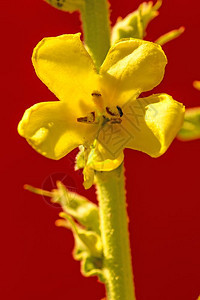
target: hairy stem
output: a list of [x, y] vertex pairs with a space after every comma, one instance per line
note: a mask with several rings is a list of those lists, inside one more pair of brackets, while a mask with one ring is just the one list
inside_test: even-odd
[[103, 271], [105, 279], [108, 300], [135, 300], [133, 279], [131, 257], [128, 228], [128, 220], [126, 208], [124, 170], [123, 164], [114, 170], [107, 172], [96, 172], [96, 185], [100, 211], [100, 226], [102, 238], [104, 258]]
[[85, 0], [85, 2], [81, 9], [81, 16], [83, 24], [84, 40], [88, 49], [88, 50], [94, 61], [97, 69], [98, 70], [105, 58], [108, 51], [110, 47], [110, 32], [109, 9], [108, 0]]

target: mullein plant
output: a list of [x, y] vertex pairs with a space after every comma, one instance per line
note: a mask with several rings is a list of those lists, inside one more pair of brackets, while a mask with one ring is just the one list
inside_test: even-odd
[[123, 164], [124, 158], [123, 149], [128, 148], [144, 152], [152, 157], [158, 157], [165, 153], [182, 126], [184, 118], [184, 106], [165, 93], [153, 94], [147, 97], [141, 98], [139, 94], [151, 90], [160, 83], [164, 75], [167, 59], [161, 47], [165, 43], [177, 37], [185, 30], [182, 26], [163, 35], [154, 42], [145, 41], [146, 28], [150, 21], [156, 17], [161, 3], [144, 2], [133, 12], [123, 19], [119, 18], [115, 26], [111, 30], [109, 16], [109, 3], [105, 0], [45, 0], [53, 7], [68, 12], [79, 11], [82, 22], [83, 32], [83, 42], [80, 33], [45, 38], [34, 48], [32, 60], [37, 76], [55, 94], [59, 101], [45, 102], [38, 103], [26, 110], [18, 126], [18, 131], [36, 151], [48, 158], [56, 160], [60, 159], [78, 146], [80, 150], [76, 158], [75, 169], [83, 169], [84, 186], [87, 190], [94, 184], [97, 190], [98, 206], [82, 196], [68, 190], [61, 182], [57, 182], [57, 189], [46, 191], [26, 185], [26, 189], [39, 194], [50, 197], [52, 202], [60, 204], [63, 211], [55, 225], [66, 227], [73, 232], [75, 243], [73, 257], [81, 262], [81, 271], [84, 276], [97, 276], [106, 287], [106, 300], [135, 300], [135, 296], [128, 228], [128, 221], [126, 207], [124, 169]]

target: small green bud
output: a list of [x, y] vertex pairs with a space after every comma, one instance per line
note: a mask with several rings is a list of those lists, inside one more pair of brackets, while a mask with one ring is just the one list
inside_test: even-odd
[[146, 33], [146, 28], [150, 21], [156, 17], [159, 14], [158, 11], [162, 3], [162, 1], [157, 1], [157, 2], [154, 6], [152, 1], [148, 2], [145, 2], [140, 5], [137, 10], [136, 10], [128, 15], [123, 19], [118, 19], [118, 20], [115, 26], [113, 27], [111, 41], [112, 39], [112, 44], [123, 38], [134, 38], [143, 39]]
[[180, 140], [185, 141], [193, 140], [198, 139], [200, 138], [200, 107], [195, 107], [197, 108], [191, 108], [186, 110], [185, 114], [184, 121], [183, 125], [177, 136]]
[[86, 229], [95, 231], [95, 232], [99, 233], [99, 210], [97, 206], [86, 198], [75, 193], [68, 191], [66, 187], [60, 182], [58, 182], [57, 185], [58, 189], [54, 191], [54, 195], [52, 201], [52, 202], [60, 204], [64, 212], [68, 214], [74, 218], [78, 222], [86, 228]]

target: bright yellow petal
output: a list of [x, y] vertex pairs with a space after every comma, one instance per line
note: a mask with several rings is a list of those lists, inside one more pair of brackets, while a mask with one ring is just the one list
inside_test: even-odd
[[165, 66], [167, 62], [166, 56], [159, 45], [150, 42], [137, 39], [126, 39], [128, 40], [123, 40], [115, 44], [110, 50], [100, 70], [100, 74], [102, 75], [102, 86], [107, 101], [112, 105], [117, 102], [119, 104], [123, 104], [129, 100], [133, 96], [152, 89], [160, 83], [164, 75]]
[[87, 163], [87, 166], [95, 170], [100, 171], [110, 171], [117, 168], [123, 161], [124, 159], [124, 155], [122, 151], [119, 153], [117, 153], [117, 156], [113, 156], [109, 150], [104, 146], [98, 142], [97, 142], [95, 146], [90, 152]]
[[97, 74], [92, 60], [80, 39], [80, 34], [67, 34], [56, 37], [45, 38], [35, 47], [33, 54], [32, 59], [35, 70], [38, 76], [47, 87], [56, 95], [58, 99], [67, 102], [70, 107], [79, 111], [80, 116], [91, 111], [93, 104], [91, 94], [94, 90], [98, 90]]
[[23, 117], [18, 126], [18, 131], [20, 135], [24, 137], [27, 141], [36, 151], [45, 156], [52, 159], [60, 159], [72, 150], [81, 144], [85, 144], [92, 139], [93, 139], [96, 132], [96, 125], [86, 124], [77, 122], [76, 117], [74, 112], [69, 110], [66, 103], [58, 101], [54, 101], [52, 102], [45, 102], [36, 104], [30, 108], [26, 110]]
[[120, 164], [123, 160], [123, 150], [125, 146], [129, 141], [132, 137], [132, 136], [128, 130], [127, 131], [126, 125], [126, 123], [124, 127], [123, 122], [123, 120], [121, 124], [114, 123], [114, 124], [109, 122], [102, 127], [101, 130], [98, 131], [97, 144], [94, 151], [95, 155], [94, 158], [97, 154], [97, 158], [93, 159], [94, 161], [96, 166], [94, 168], [99, 171], [97, 164], [95, 162], [102, 161], [105, 166], [106, 166], [105, 162], [107, 159], [108, 166], [109, 166], [110, 170], [115, 168], [110, 168], [110, 166], [113, 167], [111, 166], [115, 164], [119, 166]]
[[122, 125], [126, 127], [127, 131], [131, 134], [132, 138], [126, 143], [125, 147], [144, 152], [153, 157], [158, 157], [162, 155], [168, 148], [180, 129], [183, 123], [185, 107], [182, 104], [176, 101], [170, 96], [166, 94], [157, 94], [149, 97], [144, 98], [140, 98], [127, 104], [123, 109], [124, 113]]

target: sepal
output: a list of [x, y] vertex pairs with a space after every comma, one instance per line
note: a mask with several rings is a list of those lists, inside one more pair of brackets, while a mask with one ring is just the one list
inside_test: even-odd
[[75, 170], [82, 169], [83, 169], [83, 174], [84, 180], [83, 184], [85, 188], [85, 189], [89, 189], [94, 183], [95, 179], [95, 171], [110, 171], [115, 169], [121, 164], [124, 159], [124, 155], [122, 151], [117, 158], [113, 158], [105, 148], [96, 140], [95, 139], [94, 143], [87, 148], [80, 146], [79, 149], [80, 150], [76, 157]]
[[173, 40], [181, 35], [185, 30], [185, 29], [182, 25], [179, 29], [175, 29], [159, 37], [155, 42], [156, 43], [162, 46], [163, 45], [172, 40]]

